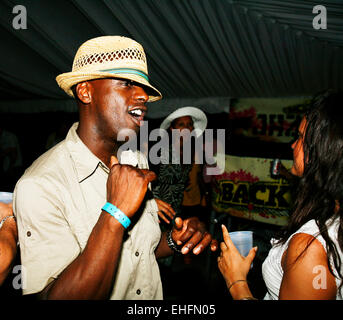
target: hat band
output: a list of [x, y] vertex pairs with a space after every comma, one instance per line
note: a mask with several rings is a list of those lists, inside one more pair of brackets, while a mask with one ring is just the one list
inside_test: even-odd
[[139, 70], [135, 69], [122, 68], [119, 68], [115, 69], [108, 69], [100, 70], [101, 72], [105, 72], [113, 74], [134, 74], [139, 76], [143, 78], [147, 81], [149, 82], [149, 79], [147, 74]]

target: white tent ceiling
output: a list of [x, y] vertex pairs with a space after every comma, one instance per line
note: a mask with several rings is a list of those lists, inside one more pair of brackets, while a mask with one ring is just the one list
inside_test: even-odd
[[[151, 82], [162, 92], [164, 99], [149, 106], [151, 117], [161, 117], [178, 107], [190, 104], [200, 106], [207, 112], [227, 111], [231, 98], [254, 97], [285, 97], [310, 96], [326, 88], [342, 89], [343, 66], [343, 1], [265, 0], [55, 0], [0, 0], [0, 112], [36, 112], [48, 110], [60, 110], [75, 111], [75, 105], [56, 84], [55, 77], [60, 73], [70, 71], [74, 54], [80, 45], [90, 38], [103, 35], [122, 35], [132, 37], [143, 45], [147, 54]], [[312, 13], [313, 7], [320, 4], [327, 8], [327, 30], [316, 30], [311, 23], [316, 14]], [[27, 13], [27, 30], [13, 29], [12, 22], [16, 15], [11, 12], [17, 4], [25, 6]]]

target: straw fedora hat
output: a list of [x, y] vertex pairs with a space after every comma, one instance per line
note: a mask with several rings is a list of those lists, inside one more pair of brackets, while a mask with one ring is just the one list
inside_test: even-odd
[[128, 79], [141, 84], [149, 88], [149, 102], [155, 101], [162, 98], [161, 93], [149, 83], [146, 55], [142, 46], [138, 43], [130, 38], [119, 36], [101, 36], [87, 41], [81, 45], [76, 53], [73, 63], [72, 72], [64, 73], [57, 76], [56, 80], [58, 84], [69, 96], [73, 97], [72, 87], [78, 83], [89, 80], [105, 78], [113, 78]]
[[185, 116], [190, 116], [192, 117], [194, 129], [197, 137], [199, 137], [203, 132], [206, 128], [207, 124], [207, 118], [204, 112], [198, 108], [191, 106], [188, 106], [177, 109], [166, 117], [163, 121], [160, 126], [161, 129], [168, 130], [172, 122], [176, 119]]

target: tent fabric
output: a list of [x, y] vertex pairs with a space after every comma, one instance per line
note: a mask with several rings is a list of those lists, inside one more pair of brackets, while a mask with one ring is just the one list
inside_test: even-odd
[[[0, 36], [2, 41], [0, 55], [0, 112], [37, 112], [57, 110], [76, 111], [76, 106], [58, 86], [55, 81], [57, 74], [70, 71], [75, 52], [82, 43], [90, 38], [105, 35], [121, 35], [131, 37], [142, 44], [147, 54], [150, 80], [162, 93], [165, 98], [160, 102], [149, 105], [149, 117], [162, 117], [179, 107], [187, 105], [202, 106], [204, 111], [210, 112], [227, 111], [232, 98], [263, 97], [285, 97], [310, 96], [327, 88], [341, 89], [343, 73], [342, 61], [343, 55], [343, 1], [265, 0], [66, 0], [1, 0], [0, 5]], [[13, 26], [13, 8], [17, 5], [25, 6], [27, 13], [27, 29], [16, 30]], [[327, 29], [313, 29], [313, 20], [316, 16], [312, 9], [319, 4], [325, 6], [327, 13]]]

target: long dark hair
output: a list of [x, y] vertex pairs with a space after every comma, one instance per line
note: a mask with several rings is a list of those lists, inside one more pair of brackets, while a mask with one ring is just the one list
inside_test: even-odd
[[329, 270], [333, 274], [330, 261], [332, 259], [335, 268], [340, 278], [343, 279], [341, 272], [342, 261], [338, 250], [328, 233], [328, 228], [337, 218], [339, 223], [337, 239], [341, 250], [343, 251], [343, 115], [343, 93], [328, 91], [313, 99], [311, 107], [305, 115], [306, 123], [305, 133], [303, 139], [304, 161], [304, 170], [303, 174], [299, 180], [297, 191], [297, 196], [294, 206], [294, 211], [290, 217], [289, 223], [282, 236], [279, 243], [284, 244], [292, 234], [308, 221], [314, 219], [319, 229], [320, 234], [326, 242], [327, 255]]

